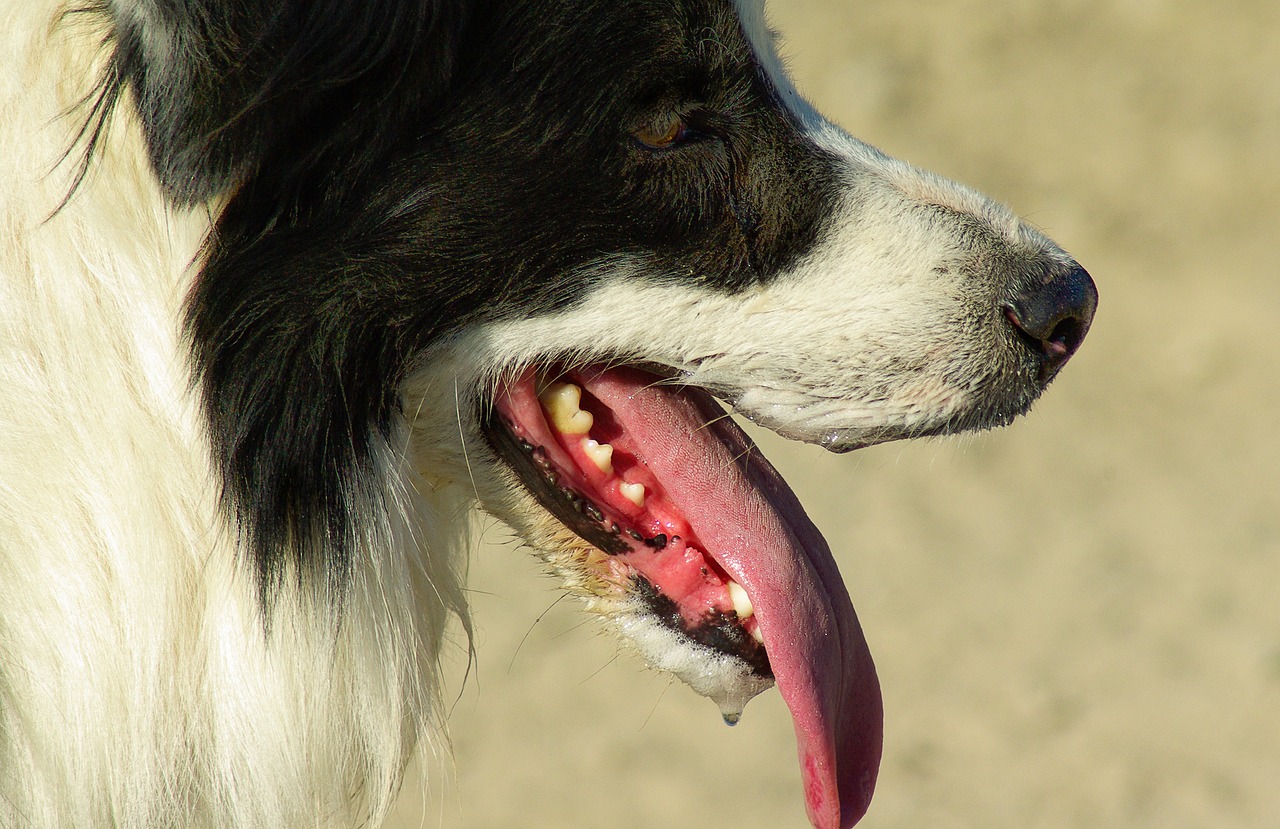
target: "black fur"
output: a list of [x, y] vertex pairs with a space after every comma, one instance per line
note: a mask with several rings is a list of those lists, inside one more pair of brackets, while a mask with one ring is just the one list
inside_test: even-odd
[[[557, 0], [493, 2], [258, 0], [230, 3], [203, 0], [176, 7], [152, 0], [143, 9], [170, 37], [164, 61], [128, 15], [117, 14], [114, 72], [135, 91], [156, 168], [172, 199], [182, 204], [228, 195], [188, 308], [188, 324], [225, 497], [252, 551], [265, 589], [293, 563], [342, 584], [361, 514], [378, 506], [370, 450], [394, 428], [400, 382], [421, 349], [464, 324], [572, 304], [588, 286], [587, 265], [615, 253], [647, 261], [653, 279], [685, 280], [731, 291], [770, 278], [815, 240], [836, 196], [833, 161], [799, 135], [752, 55], [729, 0]], [[634, 133], [675, 118], [687, 127], [675, 146], [652, 149]]]
[[152, 160], [163, 185], [176, 202], [190, 205], [252, 181], [276, 189], [274, 197], [281, 211], [309, 212], [316, 199], [340, 195], [345, 182], [366, 172], [362, 165], [376, 161], [400, 137], [402, 123], [432, 104], [447, 84], [452, 61], [453, 34], [463, 22], [458, 0], [299, 0], [232, 2], [225, 0], [107, 0], [115, 15], [113, 72], [131, 86], [142, 116]]

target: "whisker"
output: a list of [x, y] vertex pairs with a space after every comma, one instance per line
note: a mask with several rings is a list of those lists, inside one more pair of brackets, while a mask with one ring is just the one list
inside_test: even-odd
[[586, 617], [568, 629], [552, 637], [553, 641], [575, 632], [590, 624], [594, 620], [590, 617]]
[[563, 600], [568, 597], [568, 593], [560, 593], [554, 601], [532, 622], [517, 646], [507, 667], [507, 673], [510, 674], [513, 666], [523, 646], [531, 634], [533, 630], [543, 619], [546, 615], [550, 612]]
[[732, 419], [732, 414], [726, 411], [716, 417], [704, 422], [696, 431], [701, 431], [724, 419]]
[[756, 448], [754, 444], [749, 444], [742, 452], [734, 456], [730, 462], [735, 464], [741, 460], [744, 468], [749, 464], [749, 458], [752, 451]]
[[674, 682], [674, 678], [669, 675], [667, 681], [654, 703], [645, 719], [638, 730], [643, 732], [646, 728], [666, 694]]
[[582, 680], [581, 684], [585, 684], [594, 678], [607, 668], [616, 662], [620, 656], [620, 652], [615, 651], [614, 655], [596, 670]]
[[460, 393], [456, 374], [454, 378], [455, 410], [461, 449], [473, 492], [477, 501], [481, 501], [467, 447], [466, 436], [461, 410]]
[[[408, 418], [407, 423], [410, 436], [417, 421], [421, 415], [422, 409], [425, 404], [426, 394], [419, 396], [418, 404], [411, 417]], [[412, 442], [411, 438], [405, 441], [401, 451], [401, 456], [399, 459], [402, 466], [408, 464], [408, 457]], [[456, 390], [456, 379], [455, 382], [455, 399], [457, 395]]]

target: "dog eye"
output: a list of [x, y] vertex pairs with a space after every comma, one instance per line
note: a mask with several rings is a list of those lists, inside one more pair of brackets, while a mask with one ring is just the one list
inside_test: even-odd
[[673, 115], [665, 119], [644, 126], [634, 131], [633, 136], [641, 144], [652, 149], [669, 149], [682, 143], [694, 133], [683, 118]]

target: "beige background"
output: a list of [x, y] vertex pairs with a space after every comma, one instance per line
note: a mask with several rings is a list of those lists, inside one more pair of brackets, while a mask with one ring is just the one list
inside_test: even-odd
[[[1280, 443], [1275, 433], [1280, 374], [1280, 4], [1272, 0], [934, 0], [782, 0], [771, 7], [802, 89], [850, 131], [898, 156], [978, 187], [1013, 206], [1077, 255], [1102, 290], [1099, 317], [1082, 351], [1030, 418], [993, 435], [882, 447], [842, 458], [761, 438], [833, 544], [877, 658], [887, 703], [886, 756], [867, 827], [1277, 827], [1280, 823]], [[712, 704], [642, 668], [558, 595], [502, 527], [490, 526], [473, 578], [479, 664], [464, 686], [455, 673], [454, 759], [435, 772], [424, 804], [411, 781], [402, 817], [405, 827], [805, 827], [789, 717], [775, 692], [751, 703], [739, 728], [726, 729]]]

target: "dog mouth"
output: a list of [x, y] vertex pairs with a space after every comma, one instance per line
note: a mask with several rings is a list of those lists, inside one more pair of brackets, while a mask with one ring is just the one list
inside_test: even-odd
[[562, 573], [629, 636], [652, 665], [672, 672], [719, 704], [727, 722], [735, 723], [746, 701], [775, 683], [793, 715], [809, 817], [819, 827], [849, 826], [865, 812], [874, 786], [881, 752], [882, 712], [879, 687], [869, 650], [829, 547], [774, 468], [707, 391], [671, 382], [636, 367], [595, 366], [530, 368], [499, 384], [480, 422], [492, 446], [558, 529], [526, 532]]

